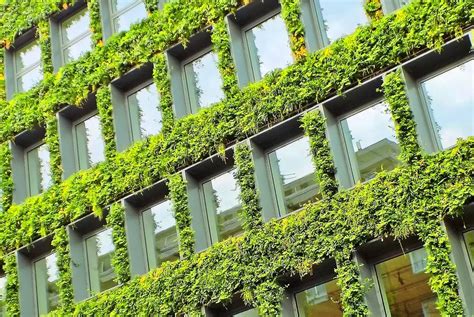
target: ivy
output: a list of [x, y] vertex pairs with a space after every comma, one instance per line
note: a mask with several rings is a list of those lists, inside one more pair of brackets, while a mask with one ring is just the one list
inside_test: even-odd
[[290, 35], [290, 47], [294, 57], [296, 61], [302, 58], [307, 55], [307, 52], [305, 40], [305, 33], [304, 26], [301, 19], [301, 11], [300, 4], [301, 0], [281, 0], [281, 15], [285, 23], [287, 28]]
[[113, 241], [115, 248], [112, 259], [112, 264], [116, 276], [116, 280], [119, 284], [124, 283], [130, 280], [130, 271], [129, 256], [127, 246], [127, 239], [125, 229], [125, 211], [121, 203], [115, 203], [109, 208], [109, 212], [106, 218], [106, 221], [108, 225], [112, 230]]
[[367, 16], [372, 20], [377, 20], [383, 17], [383, 13], [381, 0], [365, 0], [364, 7]]
[[103, 86], [98, 89], [96, 98], [97, 102], [97, 107], [100, 119], [101, 125], [101, 130], [103, 138], [105, 145], [105, 155], [107, 159], [112, 159], [116, 153], [116, 149], [115, 134], [113, 125], [112, 110], [111, 92], [109, 86]]
[[163, 55], [156, 55], [153, 60], [154, 64], [153, 71], [153, 79], [160, 97], [159, 105], [162, 116], [162, 128], [163, 134], [167, 134], [172, 129], [174, 122], [173, 106], [173, 102], [171, 92], [170, 80], [169, 75], [167, 70], [166, 61]]
[[71, 263], [69, 242], [66, 227], [62, 227], [55, 230], [52, 242], [52, 245], [56, 253], [56, 263], [58, 270], [58, 280], [56, 283], [59, 293], [59, 311], [65, 315], [72, 313], [74, 297], [72, 279]]
[[103, 42], [102, 28], [100, 12], [100, 0], [87, 0], [87, 4], [89, 12], [90, 20], [90, 28], [92, 35], [92, 41], [100, 46], [102, 46]]
[[15, 254], [11, 254], [3, 258], [4, 262], [3, 268], [5, 273], [7, 277], [6, 292], [6, 299], [7, 315], [11, 317], [20, 317], [19, 296], [19, 283], [18, 278], [16, 257]]

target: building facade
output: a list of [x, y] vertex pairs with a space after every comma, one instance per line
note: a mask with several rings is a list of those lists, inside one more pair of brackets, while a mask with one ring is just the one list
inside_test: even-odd
[[0, 316], [311, 316], [470, 316], [474, 315], [474, 118], [473, 3], [468, 0], [367, 0], [258, 0], [248, 1], [226, 0], [52, 0], [37, 2], [9, 1], [0, 8], [3, 79], [0, 92]]

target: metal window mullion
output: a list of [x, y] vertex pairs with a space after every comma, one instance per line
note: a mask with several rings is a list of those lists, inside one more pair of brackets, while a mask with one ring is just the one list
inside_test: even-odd
[[152, 213], [150, 208], [149, 208], [141, 212], [141, 216], [144, 239], [145, 244], [145, 248], [147, 259], [148, 270], [152, 270], [152, 269], [157, 267], [159, 263], [157, 263], [156, 244], [155, 236], [154, 231], [154, 221]]
[[267, 154], [266, 159], [268, 162], [269, 176], [271, 180], [271, 185], [274, 198], [275, 198], [280, 216], [285, 216], [288, 212], [285, 202], [284, 191], [284, 185], [282, 180], [283, 176], [280, 171], [278, 163], [278, 159], [275, 150]]
[[218, 227], [217, 214], [217, 207], [214, 198], [212, 185], [211, 180], [207, 182], [202, 184], [201, 188], [203, 203], [203, 209], [206, 214], [207, 221], [210, 234], [211, 238], [211, 244], [219, 242], [219, 236], [220, 236]]

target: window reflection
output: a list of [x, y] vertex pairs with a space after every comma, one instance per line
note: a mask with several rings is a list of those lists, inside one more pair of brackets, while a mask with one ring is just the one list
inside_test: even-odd
[[62, 24], [62, 37], [65, 44], [72, 41], [83, 35], [85, 33], [89, 33], [89, 27], [90, 19], [88, 10], [84, 9], [71, 17], [65, 20]]
[[254, 309], [247, 310], [243, 312], [236, 314], [232, 315], [235, 317], [258, 317], [258, 310], [256, 308], [252, 308]]
[[108, 228], [86, 239], [86, 244], [88, 264], [90, 289], [92, 293], [99, 292], [109, 289], [117, 285], [117, 282], [114, 280], [116, 276], [111, 261], [115, 248], [112, 237], [112, 229]]
[[36, 296], [38, 311], [40, 315], [46, 314], [56, 309], [59, 303], [59, 296], [57, 283], [59, 278], [59, 273], [57, 265], [57, 260], [56, 253], [53, 253], [39, 260], [34, 263], [35, 278]]
[[189, 96], [194, 111], [202, 107], [206, 107], [223, 99], [224, 95], [222, 89], [222, 80], [217, 65], [218, 65], [217, 56], [214, 52], [210, 52], [186, 65], [185, 68], [186, 81], [188, 86]]
[[92, 45], [92, 40], [90, 35], [88, 35], [80, 40], [71, 45], [64, 50], [64, 53], [65, 63], [78, 59], [91, 49]]
[[29, 44], [22, 48], [16, 51], [14, 56], [15, 62], [15, 71], [17, 90], [19, 92], [27, 91], [37, 84], [42, 78], [41, 59], [41, 52], [40, 47], [36, 39]]
[[350, 34], [355, 30], [357, 26], [368, 22], [364, 10], [364, 6], [361, 0], [319, 0], [322, 12], [324, 27], [329, 42], [332, 42], [346, 35]]
[[104, 153], [105, 147], [101, 132], [101, 128], [99, 116], [95, 115], [80, 123], [76, 127], [76, 136], [78, 145], [79, 165], [80, 169], [85, 169], [106, 159]]
[[436, 309], [436, 297], [432, 292], [428, 282], [430, 275], [424, 272], [426, 268], [427, 258], [425, 249], [419, 249], [386, 261], [376, 265], [376, 269], [385, 305], [393, 317], [402, 316], [428, 316], [432, 317], [440, 315]]
[[113, 10], [117, 14], [114, 14], [113, 20], [113, 24], [115, 32], [120, 32], [129, 30], [131, 25], [138, 22], [146, 17], [147, 13], [145, 5], [142, 1], [114, 1]]
[[151, 84], [128, 96], [128, 104], [130, 117], [132, 121], [131, 123], [132, 131], [132, 139], [135, 141], [159, 133], [162, 127], [162, 118], [161, 113], [159, 110], [159, 106], [160, 98], [157, 90], [155, 84]]
[[307, 137], [303, 137], [269, 153], [269, 159], [274, 187], [279, 205], [281, 210], [288, 213], [298, 210], [307, 202], [316, 200], [320, 198], [319, 190], [319, 186], [316, 181], [315, 170], [312, 162], [309, 145], [309, 141]]
[[217, 229], [219, 241], [226, 239], [228, 237], [237, 235], [242, 232], [241, 222], [239, 217], [239, 213], [241, 208], [239, 196], [240, 194], [240, 189], [233, 175], [236, 170], [232, 170], [214, 178], [210, 181], [203, 184], [206, 206], [208, 214], [209, 222]]
[[387, 107], [385, 103], [381, 102], [341, 121], [342, 130], [347, 150], [356, 180], [365, 181], [372, 179], [380, 170], [391, 170], [399, 164], [398, 157], [400, 150], [396, 140], [392, 121]]
[[246, 32], [246, 37], [255, 78], [257, 80], [277, 68], [284, 68], [293, 62], [292, 53], [290, 47], [288, 33], [284, 22], [280, 15], [278, 14]]
[[426, 102], [433, 121], [434, 127], [441, 144], [441, 148], [445, 149], [453, 146], [456, 142], [457, 138], [463, 138], [474, 135], [474, 70], [474, 61], [472, 60], [423, 82], [422, 85]]
[[472, 271], [474, 272], [474, 230], [473, 230], [466, 232], [463, 234], [464, 240], [468, 254]]
[[30, 195], [34, 195], [38, 194], [42, 192], [51, 186], [52, 182], [51, 172], [50, 165], [50, 154], [48, 146], [45, 143], [27, 152], [27, 164], [28, 168], [27, 173], [29, 180], [29, 185]]
[[6, 317], [6, 294], [7, 280], [6, 276], [0, 276], [0, 317]]
[[166, 261], [173, 261], [179, 259], [178, 246], [178, 237], [176, 227], [176, 223], [171, 203], [168, 199], [158, 204], [143, 212], [143, 222], [145, 235], [145, 239], [148, 258], [149, 267], [154, 268], [159, 266]]
[[326, 316], [336, 317], [337, 316], [343, 316], [342, 309], [342, 305], [340, 300], [341, 292], [336, 280], [332, 280], [328, 282], [306, 290], [295, 295], [299, 317]]

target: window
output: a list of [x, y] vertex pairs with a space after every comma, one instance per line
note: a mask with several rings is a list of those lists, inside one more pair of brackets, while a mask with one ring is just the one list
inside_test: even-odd
[[472, 231], [468, 231], [463, 234], [464, 241], [468, 255], [471, 269], [474, 273], [474, 230], [470, 230]]
[[2, 274], [1, 276], [0, 274], [0, 317], [6, 317], [6, 296], [7, 280], [6, 276]]
[[211, 228], [211, 238], [214, 242], [221, 241], [231, 236], [235, 236], [241, 233], [242, 231], [241, 221], [239, 217], [239, 212], [241, 208], [239, 197], [240, 193], [240, 190], [234, 176], [234, 170], [231, 170], [211, 179], [211, 180], [204, 182], [202, 186], [209, 225]]
[[178, 238], [175, 219], [170, 200], [165, 200], [145, 210], [142, 215], [143, 219], [143, 226], [145, 238], [146, 251], [148, 260], [148, 266], [150, 269], [158, 267], [164, 262], [169, 261], [174, 261], [179, 259], [178, 244]]
[[57, 284], [59, 277], [56, 255], [54, 252], [44, 257], [33, 262], [34, 272], [35, 286], [37, 310], [39, 315], [44, 315], [56, 309], [59, 303], [59, 292]]
[[399, 163], [397, 158], [400, 150], [394, 135], [393, 123], [389, 114], [387, 105], [383, 102], [379, 102], [354, 114], [348, 116], [341, 120], [340, 124], [348, 158], [351, 166], [354, 179], [359, 180], [363, 182], [371, 179], [381, 170], [391, 170], [396, 167]]
[[36, 195], [44, 191], [50, 187], [52, 183], [52, 179], [50, 165], [50, 154], [49, 149], [47, 145], [43, 143], [43, 144], [34, 147], [26, 151], [26, 162], [28, 182], [29, 192], [30, 196]]
[[334, 279], [324, 283], [295, 294], [295, 298], [297, 306], [297, 316], [301, 317], [322, 316], [342, 316], [342, 307], [340, 302], [341, 290], [337, 284], [337, 280]]
[[89, 283], [90, 295], [109, 289], [117, 285], [115, 280], [116, 275], [112, 266], [112, 256], [115, 249], [112, 237], [112, 229], [103, 229], [85, 238], [85, 242], [87, 258], [88, 275]]
[[266, 20], [250, 27], [244, 28], [244, 36], [248, 51], [254, 81], [259, 80], [268, 73], [278, 68], [284, 68], [293, 62], [292, 54], [290, 46], [288, 33], [284, 22], [280, 14], [278, 14]]
[[189, 100], [191, 108], [191, 112], [196, 112], [200, 108], [207, 107], [212, 104], [217, 102], [224, 98], [222, 87], [222, 82], [217, 65], [218, 62], [216, 53], [210, 51], [188, 63], [184, 67], [184, 73]]
[[90, 22], [89, 12], [86, 7], [75, 14], [69, 17], [60, 23], [60, 37], [62, 53], [62, 63], [64, 64], [77, 59], [83, 55], [91, 49], [93, 44], [89, 26]]
[[423, 249], [417, 249], [406, 254], [398, 256], [375, 265], [378, 278], [379, 287], [381, 288], [385, 310], [393, 316], [440, 316], [436, 309], [436, 297], [432, 292], [428, 283], [430, 275], [424, 272], [426, 267], [426, 251]]
[[22, 92], [26, 91], [30, 89], [34, 86], [42, 79], [41, 56], [41, 50], [39, 45], [38, 40], [34, 40], [21, 47], [15, 50], [13, 54], [14, 56], [15, 89], [16, 92]]
[[120, 32], [128, 30], [132, 24], [136, 23], [145, 18], [146, 18], [147, 14], [146, 8], [144, 2], [140, 0], [139, 1], [133, 0], [110, 0], [111, 15], [113, 28], [113, 32]]
[[438, 149], [446, 149], [453, 146], [458, 138], [464, 138], [474, 135], [474, 93], [472, 88], [474, 84], [474, 62], [472, 59], [466, 62], [437, 75], [433, 76], [421, 81], [421, 86], [427, 111], [432, 123], [432, 127], [438, 145]]
[[236, 314], [231, 315], [234, 317], [258, 317], [258, 310], [256, 308], [252, 308], [254, 309], [250, 309]]
[[79, 170], [86, 169], [106, 159], [104, 153], [105, 147], [101, 132], [100, 120], [97, 113], [91, 116], [81, 121], [77, 122], [74, 126], [74, 130], [76, 146], [76, 153]]
[[312, 161], [309, 146], [309, 141], [307, 137], [300, 138], [272, 151], [268, 155], [272, 181], [279, 209], [282, 214], [290, 213], [299, 209], [307, 202], [316, 200], [320, 198], [319, 191], [319, 186], [316, 182], [315, 170]]

